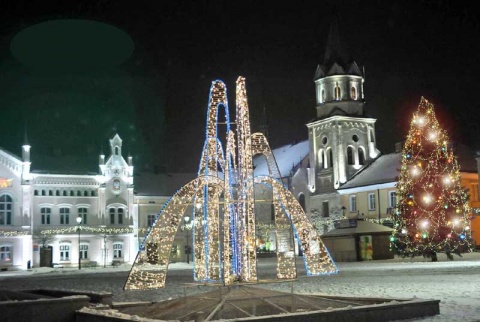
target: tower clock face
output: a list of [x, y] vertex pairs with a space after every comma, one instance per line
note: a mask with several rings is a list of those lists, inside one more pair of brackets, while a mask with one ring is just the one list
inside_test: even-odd
[[114, 175], [118, 176], [120, 174], [120, 170], [119, 169], [115, 169], [114, 171]]
[[120, 183], [120, 179], [117, 178], [113, 180], [113, 190], [116, 191], [120, 191], [121, 186]]

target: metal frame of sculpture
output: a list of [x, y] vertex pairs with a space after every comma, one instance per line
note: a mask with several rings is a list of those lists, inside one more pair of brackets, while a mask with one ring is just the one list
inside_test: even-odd
[[[290, 234], [292, 230], [300, 242], [307, 276], [329, 274], [339, 272], [328, 251], [299, 203], [287, 188], [275, 178], [280, 178], [278, 167], [265, 136], [260, 133], [251, 134], [247, 98], [244, 77], [238, 77], [236, 84], [236, 108], [237, 142], [235, 142], [235, 134], [230, 128], [230, 124], [226, 86], [221, 80], [212, 81], [207, 114], [206, 137], [199, 166], [198, 177], [184, 186], [166, 203], [149, 230], [141, 246], [124, 287], [124, 290], [163, 288], [165, 283], [171, 248], [177, 231], [188, 207], [192, 208], [193, 216], [194, 269], [193, 273], [195, 282], [213, 282], [228, 285], [233, 283], [257, 281], [255, 230], [255, 210], [254, 185], [259, 183], [272, 188], [275, 217], [277, 264], [277, 278], [282, 279], [296, 278], [294, 243]], [[265, 155], [270, 175], [254, 177], [253, 158], [257, 154]], [[226, 129], [226, 150], [218, 137], [218, 112], [223, 106]]]

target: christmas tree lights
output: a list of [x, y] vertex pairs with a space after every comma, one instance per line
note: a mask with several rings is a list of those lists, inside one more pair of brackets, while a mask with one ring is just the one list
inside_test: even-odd
[[471, 210], [468, 204], [468, 195], [465, 189], [460, 185], [460, 169], [449, 143], [448, 135], [440, 126], [435, 116], [433, 105], [422, 97], [417, 110], [414, 114], [410, 129], [403, 150], [403, 155], [397, 189], [397, 205], [393, 216], [394, 222], [394, 230], [391, 240], [394, 251], [402, 255], [413, 256], [419, 254], [433, 255], [437, 252], [446, 252], [449, 257], [451, 252], [459, 253], [472, 250], [472, 244], [469, 218]]

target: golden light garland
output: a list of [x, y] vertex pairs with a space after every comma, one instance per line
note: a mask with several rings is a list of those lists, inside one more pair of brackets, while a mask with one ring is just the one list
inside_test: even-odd
[[[235, 159], [235, 137], [230, 128], [226, 91], [226, 87], [222, 81], [214, 81], [211, 86], [207, 116], [206, 138], [200, 161], [198, 177], [183, 187], [167, 202], [147, 234], [131, 270], [124, 288], [129, 290], [156, 288], [164, 287], [172, 243], [187, 207], [193, 204], [194, 280], [204, 282], [220, 282], [228, 285], [237, 282], [251, 282], [257, 280], [256, 250], [256, 241], [254, 184], [265, 184], [273, 189], [275, 216], [275, 228], [277, 240], [277, 278], [295, 278], [296, 274], [292, 229], [301, 243], [307, 275], [333, 274], [338, 271], [326, 248], [298, 202], [283, 184], [274, 178], [280, 178], [278, 167], [265, 137], [259, 133], [251, 134], [244, 77], [239, 77], [237, 81], [236, 96], [237, 106], [236, 110], [238, 154]], [[218, 117], [218, 109], [220, 105], [224, 107], [227, 129], [227, 145], [225, 154], [217, 135]], [[253, 171], [253, 157], [257, 154], [262, 154], [266, 157], [270, 175], [254, 178]]]
[[403, 255], [414, 255], [422, 253], [472, 251], [472, 244], [469, 218], [471, 210], [468, 204], [468, 198], [467, 191], [460, 185], [460, 169], [455, 156], [448, 144], [448, 135], [440, 126], [435, 116], [432, 104], [422, 97], [418, 109], [414, 114], [409, 133], [404, 146], [401, 170], [397, 186], [397, 198], [398, 202], [393, 216], [394, 222], [394, 231], [391, 239], [394, 250]]

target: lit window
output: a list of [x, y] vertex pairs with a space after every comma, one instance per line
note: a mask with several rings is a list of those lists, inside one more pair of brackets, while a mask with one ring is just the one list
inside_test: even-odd
[[51, 208], [48, 208], [44, 207], [40, 209], [41, 215], [41, 221], [42, 225], [47, 225], [51, 224]]
[[80, 259], [88, 259], [88, 251], [89, 245], [87, 243], [83, 243], [81, 244], [80, 245]]
[[154, 214], [149, 214], [147, 217], [147, 225], [148, 227], [152, 226], [155, 221], [156, 215]]
[[116, 209], [114, 208], [110, 208], [109, 210], [110, 220], [110, 224], [115, 224], [115, 219]]
[[363, 149], [361, 148], [359, 148], [358, 151], [359, 164], [361, 165], [365, 165], [365, 154]]
[[118, 224], [123, 224], [124, 209], [123, 208], [119, 208], [117, 209], [118, 215]]
[[12, 217], [13, 201], [11, 197], [8, 195], [4, 194], [0, 196], [0, 225], [11, 225], [12, 223]]
[[396, 206], [396, 191], [390, 191], [388, 192], [389, 196], [389, 207], [391, 208], [395, 208]]
[[113, 244], [113, 258], [115, 259], [119, 258], [123, 258], [123, 252], [122, 254], [123, 247], [123, 243], [118, 243], [118, 242]]
[[78, 216], [82, 218], [82, 222], [81, 223], [85, 225], [87, 224], [88, 210], [88, 208], [78, 208]]
[[69, 261], [70, 259], [70, 244], [61, 244], [59, 248], [60, 252], [60, 261]]
[[358, 99], [357, 98], [357, 92], [355, 87], [353, 85], [351, 88], [351, 98], [354, 100]]
[[348, 148], [347, 146], [347, 164], [349, 165], [353, 165], [354, 163], [353, 148], [349, 146]]
[[338, 84], [338, 83], [337, 81], [335, 88], [335, 98], [336, 100], [340, 100], [341, 98], [341, 92], [340, 88]]
[[12, 254], [11, 253], [12, 247], [10, 246], [1, 246], [0, 249], [0, 263], [4, 264], [9, 263], [11, 263], [12, 258]]
[[369, 195], [368, 193], [368, 206], [369, 210], [375, 210], [376, 206], [376, 197], [374, 193], [370, 193]]
[[60, 209], [60, 224], [63, 224], [68, 225], [69, 223], [69, 219], [70, 209], [65, 207], [61, 208]]
[[356, 196], [357, 195], [354, 195], [350, 196], [350, 205], [349, 203], [350, 208], [350, 212], [355, 212], [357, 211]]

